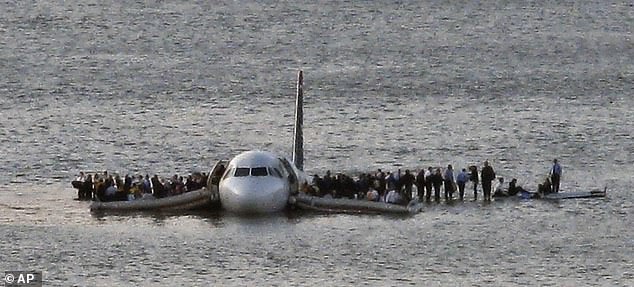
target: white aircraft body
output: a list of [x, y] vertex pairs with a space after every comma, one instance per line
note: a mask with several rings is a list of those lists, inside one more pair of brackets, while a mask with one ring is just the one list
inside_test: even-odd
[[[297, 193], [302, 185], [307, 183], [307, 178], [303, 170], [303, 137], [302, 133], [303, 119], [303, 74], [300, 70], [298, 76], [294, 134], [294, 149], [292, 162], [285, 158], [270, 152], [256, 150], [244, 152], [229, 161], [224, 173], [217, 183], [218, 188], [221, 207], [230, 212], [244, 214], [253, 213], [257, 214], [278, 212], [286, 208], [290, 195]], [[210, 175], [214, 174], [215, 166]]]

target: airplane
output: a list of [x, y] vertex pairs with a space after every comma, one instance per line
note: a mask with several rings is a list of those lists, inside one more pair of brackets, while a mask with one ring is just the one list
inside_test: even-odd
[[298, 75], [295, 114], [293, 154], [291, 161], [284, 157], [267, 151], [253, 150], [241, 153], [229, 161], [218, 161], [209, 174], [209, 181], [207, 186], [213, 186], [212, 191], [217, 187], [217, 198], [222, 208], [230, 213], [247, 214], [260, 214], [280, 212], [287, 207], [290, 196], [298, 193], [304, 184], [308, 184], [308, 178], [303, 169], [304, 158], [303, 153], [303, 71], [299, 70]]
[[202, 204], [208, 204], [207, 196], [211, 197], [211, 203], [217, 207], [219, 202], [220, 207], [226, 211], [237, 214], [263, 214], [280, 212], [290, 206], [311, 210], [330, 211], [388, 213], [415, 213], [421, 210], [420, 204], [411, 204], [404, 206], [389, 203], [338, 198], [323, 198], [310, 195], [304, 192], [308, 187], [309, 180], [303, 169], [304, 158], [303, 141], [303, 73], [300, 69], [298, 74], [294, 130], [293, 153], [291, 161], [284, 157], [268, 151], [256, 150], [242, 152], [229, 161], [225, 160], [218, 160], [209, 173], [205, 189], [187, 198], [184, 203], [182, 198], [175, 199], [167, 198], [151, 201], [105, 202], [93, 202], [90, 210], [104, 210], [108, 209], [119, 210], [163, 209], [174, 210], [192, 208], [199, 205], [199, 199], [203, 199]]

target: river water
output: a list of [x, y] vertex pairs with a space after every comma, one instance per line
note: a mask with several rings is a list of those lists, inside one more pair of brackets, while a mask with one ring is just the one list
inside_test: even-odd
[[[0, 7], [0, 119], [0, 265], [1, 270], [43, 270], [45, 286], [251, 286], [345, 285], [350, 286], [634, 286], [633, 154], [634, 88], [634, 7], [630, 1], [278, 1], [35, 1], [4, 2]], [[405, 217], [290, 212], [263, 218], [236, 217], [219, 211], [182, 214], [90, 214], [87, 202], [74, 201], [75, 193], [69, 183], [80, 170], [169, 175], [209, 170], [215, 162], [254, 148], [291, 155], [295, 79], [299, 68], [305, 71], [305, 166], [308, 173], [375, 171], [453, 165], [459, 168], [489, 160], [499, 176], [515, 179], [532, 191], [547, 173], [553, 158], [558, 158], [564, 167], [562, 191], [609, 188], [607, 198], [558, 201], [471, 201], [425, 205], [423, 213]]]

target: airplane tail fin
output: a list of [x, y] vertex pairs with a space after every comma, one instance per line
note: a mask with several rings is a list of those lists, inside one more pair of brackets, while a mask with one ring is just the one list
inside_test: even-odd
[[293, 151], [293, 155], [292, 159], [293, 163], [298, 169], [303, 171], [304, 154], [303, 149], [303, 71], [300, 70], [298, 73], [297, 90], [296, 98], [295, 115], [294, 136]]

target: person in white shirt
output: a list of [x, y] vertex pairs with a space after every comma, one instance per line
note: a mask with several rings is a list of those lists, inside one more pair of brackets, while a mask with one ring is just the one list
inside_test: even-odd
[[77, 177], [76, 177], [74, 181], [71, 182], [72, 186], [75, 188], [79, 189], [82, 187], [83, 183], [86, 179], [85, 174], [82, 172], [81, 171]]
[[85, 196], [85, 191], [84, 182], [86, 181], [86, 177], [84, 173], [85, 172], [79, 172], [79, 174], [74, 181], [71, 182], [71, 185], [78, 190], [78, 199], [82, 199], [87, 196]]
[[395, 190], [393, 189], [386, 194], [385, 201], [387, 203], [397, 204], [401, 204], [403, 200], [401, 194]]
[[493, 197], [499, 197], [508, 196], [507, 192], [503, 189], [503, 186], [504, 180], [502, 177], [498, 177], [499, 180], [495, 185]]
[[425, 175], [425, 182], [426, 196], [426, 200], [429, 201], [430, 201], [432, 192], [432, 167], [428, 167], [428, 168], [425, 172], [424, 177]]

